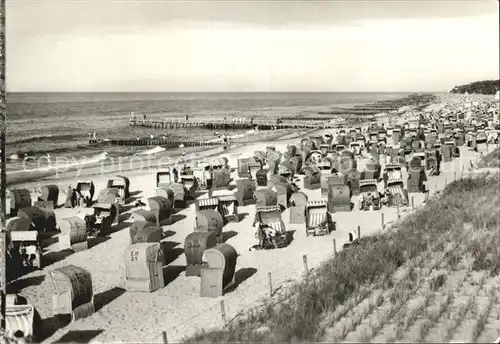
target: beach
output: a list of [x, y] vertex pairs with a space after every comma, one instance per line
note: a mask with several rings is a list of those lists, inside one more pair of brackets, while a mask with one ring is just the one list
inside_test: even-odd
[[[257, 251], [248, 251], [256, 242], [255, 229], [252, 225], [255, 213], [255, 205], [239, 206], [240, 223], [227, 223], [223, 230], [228, 243], [235, 248], [238, 254], [236, 269], [236, 288], [221, 298], [200, 298], [200, 278], [185, 276], [186, 257], [183, 253], [184, 239], [194, 228], [195, 209], [193, 203], [174, 214], [172, 223], [161, 225], [165, 235], [167, 264], [164, 268], [166, 287], [151, 293], [128, 292], [124, 290], [125, 273], [124, 262], [124, 251], [130, 243], [128, 230], [130, 213], [138, 209], [132, 204], [121, 214], [123, 222], [109, 237], [88, 250], [71, 254], [59, 251], [56, 237], [47, 238], [44, 243], [46, 266], [41, 270], [30, 273], [7, 285], [9, 293], [17, 292], [35, 306], [41, 317], [46, 343], [67, 339], [72, 331], [94, 331], [90, 342], [160, 342], [162, 330], [166, 332], [170, 342], [177, 342], [199, 330], [224, 325], [221, 316], [220, 301], [224, 300], [226, 321], [230, 321], [239, 313], [258, 304], [269, 295], [269, 272], [275, 293], [281, 293], [294, 282], [304, 277], [304, 265], [303, 256], [307, 256], [307, 269], [313, 269], [333, 255], [333, 238], [339, 251], [348, 240], [349, 233], [360, 227], [362, 237], [383, 230], [387, 230], [397, 222], [398, 209], [385, 207], [378, 211], [361, 211], [357, 208], [358, 198], [354, 195], [351, 200], [355, 206], [352, 212], [336, 212], [333, 216], [337, 229], [330, 235], [319, 237], [306, 237], [305, 225], [289, 224], [289, 208], [281, 214], [289, 237], [289, 245], [281, 249]], [[51, 270], [72, 264], [87, 269], [92, 276], [96, 313], [62, 328], [52, 316], [52, 304], [51, 295], [56, 291], [48, 274]], [[104, 168], [100, 166], [83, 169], [78, 176], [72, 171], [62, 171], [56, 175], [41, 177], [31, 176], [26, 180], [19, 179], [15, 184], [16, 188], [31, 188], [45, 184], [56, 184], [60, 190], [59, 205], [65, 202], [64, 191], [78, 179], [92, 179], [96, 189], [96, 196], [107, 184], [107, 180], [117, 174], [122, 174], [130, 178], [130, 189], [133, 201], [140, 199], [147, 204], [146, 198], [154, 196], [158, 165], [152, 164], [151, 168], [131, 165], [119, 171], [117, 166]], [[186, 163], [191, 160], [209, 160], [213, 157], [226, 157], [233, 170], [231, 174], [233, 181], [238, 179], [236, 171], [238, 158], [251, 157], [255, 151], [266, 151], [266, 146], [273, 145], [277, 151], [285, 152], [288, 144], [300, 145], [300, 137], [326, 134], [328, 130], [317, 130], [305, 132], [281, 132], [282, 137], [269, 137], [265, 140], [235, 146], [228, 150], [219, 147], [186, 153]], [[442, 164], [442, 172], [440, 176], [430, 178], [427, 184], [431, 195], [442, 189], [457, 176], [456, 171], [468, 171], [469, 162], [477, 159], [477, 153], [461, 146], [461, 158]], [[57, 220], [76, 215], [80, 217], [91, 212], [91, 208], [83, 209], [60, 208], [55, 210]], [[307, 194], [310, 201], [322, 200], [320, 190], [308, 190], [303, 187], [303, 175], [297, 185]], [[417, 209], [422, 205], [425, 197], [423, 193], [411, 193], [410, 198]], [[414, 210], [410, 206], [399, 209], [401, 217]], [[235, 190], [216, 191], [215, 196], [230, 194]], [[403, 169], [403, 179], [406, 184], [407, 174]]]

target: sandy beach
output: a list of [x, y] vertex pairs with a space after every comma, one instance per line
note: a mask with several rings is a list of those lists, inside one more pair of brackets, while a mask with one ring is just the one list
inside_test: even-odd
[[[164, 288], [151, 293], [125, 292], [124, 287], [125, 274], [123, 254], [130, 241], [128, 230], [130, 213], [138, 209], [131, 206], [122, 215], [123, 221], [109, 237], [88, 250], [69, 255], [58, 252], [57, 238], [50, 238], [44, 241], [46, 266], [40, 271], [35, 271], [9, 284], [9, 293], [17, 292], [35, 306], [43, 320], [43, 327], [46, 334], [45, 343], [54, 342], [72, 331], [97, 331], [87, 340], [94, 342], [161, 342], [161, 331], [166, 331], [169, 342], [177, 342], [201, 329], [222, 326], [220, 300], [224, 300], [227, 321], [233, 319], [237, 314], [269, 297], [268, 274], [271, 273], [273, 288], [277, 294], [282, 292], [292, 283], [303, 277], [304, 273], [303, 255], [307, 255], [308, 268], [312, 270], [333, 254], [333, 238], [339, 251], [348, 240], [348, 233], [360, 226], [362, 236], [373, 234], [382, 229], [382, 213], [387, 231], [397, 220], [397, 209], [385, 207], [380, 211], [361, 211], [355, 207], [352, 212], [340, 212], [332, 215], [337, 227], [331, 235], [320, 237], [306, 237], [304, 225], [289, 224], [289, 209], [281, 213], [291, 240], [287, 248], [264, 251], [249, 251], [250, 247], [257, 243], [252, 225], [255, 213], [253, 205], [237, 207], [241, 218], [239, 223], [228, 223], [223, 230], [229, 242], [239, 253], [236, 270], [236, 289], [218, 299], [199, 298], [200, 279], [196, 277], [186, 277], [184, 272], [186, 263], [183, 247], [185, 237], [193, 231], [195, 210], [192, 201], [188, 207], [176, 213], [171, 224], [163, 224], [162, 228], [166, 236], [168, 264], [163, 268], [167, 283]], [[95, 298], [96, 314], [61, 328], [52, 317], [52, 297], [54, 287], [47, 273], [52, 270], [70, 264], [85, 268], [91, 273]], [[464, 166], [467, 175], [470, 160], [477, 159], [477, 153], [461, 147], [461, 158], [442, 164], [441, 176], [429, 178], [427, 185], [432, 194], [444, 188], [445, 184], [460, 176]], [[284, 152], [288, 144], [300, 144], [300, 139], [295, 137], [284, 140], [255, 143], [215, 154], [228, 157], [230, 167], [237, 168], [237, 158], [252, 156], [255, 150], [265, 151], [266, 146], [275, 145], [277, 150]], [[125, 175], [130, 178], [130, 190], [134, 198], [143, 200], [154, 195], [156, 169], [149, 171], [128, 171]], [[30, 188], [43, 184], [57, 184], [60, 190], [59, 205], [65, 201], [64, 190], [76, 181], [69, 171], [55, 179], [18, 184], [16, 188]], [[92, 174], [97, 196], [115, 173]], [[92, 209], [56, 209], [57, 220], [76, 215], [82, 217]], [[308, 196], [310, 200], [321, 200], [320, 190], [304, 190], [302, 176], [298, 185]], [[409, 194], [416, 207], [423, 205], [424, 197], [422, 193]], [[411, 206], [400, 209], [400, 215], [404, 216], [412, 210]], [[328, 131], [320, 130], [307, 135], [321, 135]], [[234, 193], [228, 190], [218, 191], [216, 195]], [[357, 195], [350, 200], [357, 206]], [[239, 179], [233, 171], [232, 180]], [[403, 181], [408, 178], [404, 170]]]

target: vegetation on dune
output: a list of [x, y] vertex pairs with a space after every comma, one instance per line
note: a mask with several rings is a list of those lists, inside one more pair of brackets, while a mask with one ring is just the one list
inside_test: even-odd
[[450, 92], [453, 93], [462, 93], [462, 94], [466, 92], [470, 94], [495, 94], [500, 88], [500, 80], [485, 80], [483, 81], [478, 81], [467, 84], [454, 87]]
[[500, 168], [500, 147], [497, 147], [490, 153], [482, 158], [479, 162], [479, 167], [492, 168]]
[[[500, 238], [498, 210], [500, 206], [500, 173], [455, 181], [448, 185], [439, 198], [433, 198], [422, 208], [416, 211], [397, 224], [397, 229], [374, 236], [362, 238], [358, 244], [344, 250], [311, 273], [308, 278], [292, 287], [286, 295], [270, 300], [230, 322], [223, 330], [210, 330], [200, 332], [184, 342], [235, 342], [344, 341], [366, 341], [370, 339], [378, 341], [426, 341], [452, 340], [460, 330], [462, 322], [469, 317], [471, 310], [476, 308], [474, 301], [480, 291], [485, 291], [488, 279], [498, 278], [500, 270]], [[470, 340], [477, 340], [481, 336], [494, 306], [498, 304], [493, 298], [500, 292], [490, 289], [485, 293], [490, 299], [488, 306], [475, 311]], [[454, 302], [461, 297], [460, 288], [470, 284], [473, 291], [464, 293], [468, 302]], [[441, 327], [437, 338], [433, 338], [433, 331], [439, 323]], [[476, 274], [481, 274], [480, 283], [470, 282]], [[393, 338], [376, 337], [384, 333], [394, 333]], [[393, 326], [394, 331], [382, 331], [388, 326]]]

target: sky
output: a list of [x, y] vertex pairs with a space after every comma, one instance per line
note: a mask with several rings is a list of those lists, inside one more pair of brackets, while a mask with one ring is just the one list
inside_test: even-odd
[[6, 17], [7, 91], [12, 92], [307, 92], [430, 92], [447, 91], [456, 85], [479, 80], [499, 78], [499, 4], [498, 0], [386, 1], [233, 1], [59, 0], [6, 0]]

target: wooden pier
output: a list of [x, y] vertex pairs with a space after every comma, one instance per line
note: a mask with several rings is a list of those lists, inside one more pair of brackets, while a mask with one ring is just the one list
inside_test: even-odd
[[117, 140], [89, 140], [89, 144], [94, 145], [107, 145], [130, 146], [159, 146], [167, 148], [177, 148], [182, 145], [185, 147], [204, 146], [224, 146], [230, 144], [221, 140], [219, 141], [209, 141], [205, 142], [201, 141], [175, 141], [169, 140], [147, 139], [121, 139]]
[[287, 129], [332, 129], [338, 127], [338, 123], [325, 120], [308, 121], [300, 120], [284, 119], [279, 122], [275, 119], [271, 120], [265, 119], [249, 119], [229, 120], [204, 118], [188, 119], [190, 120], [172, 118], [163, 120], [155, 119], [149, 119], [145, 120], [135, 119], [130, 121], [130, 126], [140, 126], [161, 129], [177, 129], [200, 128], [215, 130], [222, 130], [253, 129], [257, 127], [260, 130]]

